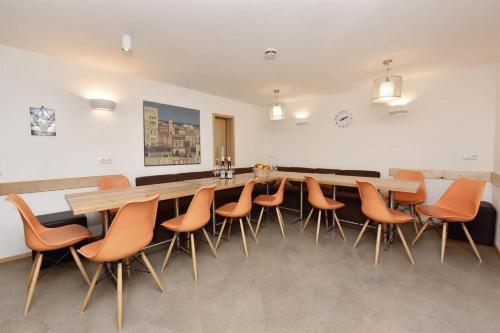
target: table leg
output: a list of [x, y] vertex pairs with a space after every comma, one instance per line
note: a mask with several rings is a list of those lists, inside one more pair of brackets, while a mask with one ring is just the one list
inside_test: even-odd
[[[180, 215], [179, 200], [179, 198], [175, 198], [174, 201], [174, 203], [175, 215], [178, 216]], [[177, 237], [176, 240], [176, 248], [179, 249], [180, 247], [180, 237]]]
[[[110, 226], [110, 214], [109, 210], [105, 210], [103, 216], [104, 214], [104, 223], [103, 238], [107, 234]], [[115, 284], [115, 288], [116, 286], [116, 276], [112, 270], [112, 266], [111, 263], [105, 263], [105, 265], [104, 265], [107, 272], [107, 275], [111, 276], [112, 279], [111, 279]]]
[[[335, 200], [336, 200], [336, 185], [332, 185], [332, 199]], [[334, 214], [336, 213], [332, 212], [332, 225], [331, 229], [335, 229], [336, 227], [336, 221], [334, 219], [335, 215]]]
[[104, 235], [106, 235], [109, 229], [110, 221], [110, 215], [109, 210], [105, 210], [104, 213]]
[[301, 180], [300, 185], [300, 202], [299, 204], [300, 214], [299, 216], [301, 221], [303, 218], [303, 183]]
[[215, 194], [212, 201], [212, 235], [215, 236], [216, 236], [216, 218], [215, 209], [216, 211], [215, 204]]
[[291, 221], [290, 225], [292, 225], [297, 222], [300, 221], [302, 221], [303, 217], [303, 182], [300, 182], [300, 192], [299, 201], [300, 199], [299, 206], [299, 217], [296, 219], [292, 221]]
[[[387, 251], [391, 244], [394, 240], [394, 225], [390, 224], [391, 225], [384, 224], [384, 237], [385, 251]], [[395, 205], [395, 201], [394, 199], [395, 195], [395, 191], [389, 191], [389, 208], [394, 209]]]

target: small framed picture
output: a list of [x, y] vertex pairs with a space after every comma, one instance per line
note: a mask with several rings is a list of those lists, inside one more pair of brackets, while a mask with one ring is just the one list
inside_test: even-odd
[[31, 135], [38, 136], [56, 136], [56, 128], [55, 109], [48, 109], [43, 106], [39, 107], [30, 107], [30, 117], [31, 131]]

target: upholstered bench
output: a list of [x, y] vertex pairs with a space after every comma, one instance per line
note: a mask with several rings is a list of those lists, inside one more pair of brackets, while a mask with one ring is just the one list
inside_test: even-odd
[[[212, 171], [198, 171], [196, 172], [179, 173], [171, 174], [157, 175], [138, 177], [135, 179], [136, 186], [140, 186], [174, 182], [214, 177]], [[159, 224], [175, 216], [175, 206], [173, 200], [164, 200], [159, 203], [156, 222], [156, 226], [154, 236], [154, 241], [160, 241], [165, 240], [167, 236], [167, 232], [165, 228], [159, 228]], [[241, 191], [241, 188], [234, 188], [215, 192], [215, 201], [217, 206], [220, 206], [226, 203], [237, 200]], [[179, 198], [179, 210], [181, 214], [186, 211], [191, 201], [192, 196]], [[235, 168], [235, 174], [250, 173], [252, 172], [252, 168]], [[256, 189], [255, 193], [262, 190]]]

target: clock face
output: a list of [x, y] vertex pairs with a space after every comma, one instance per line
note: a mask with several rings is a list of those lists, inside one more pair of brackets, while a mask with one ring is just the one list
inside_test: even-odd
[[353, 121], [353, 117], [351, 112], [347, 111], [340, 111], [336, 114], [335, 119], [336, 125], [341, 128], [345, 128], [350, 126], [351, 125]]

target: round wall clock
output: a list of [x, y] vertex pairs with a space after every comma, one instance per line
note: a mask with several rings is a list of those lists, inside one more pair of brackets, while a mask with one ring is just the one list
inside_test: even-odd
[[353, 117], [351, 112], [343, 110], [338, 112], [335, 117], [335, 122], [338, 127], [343, 128], [349, 127], [352, 123], [353, 121]]

